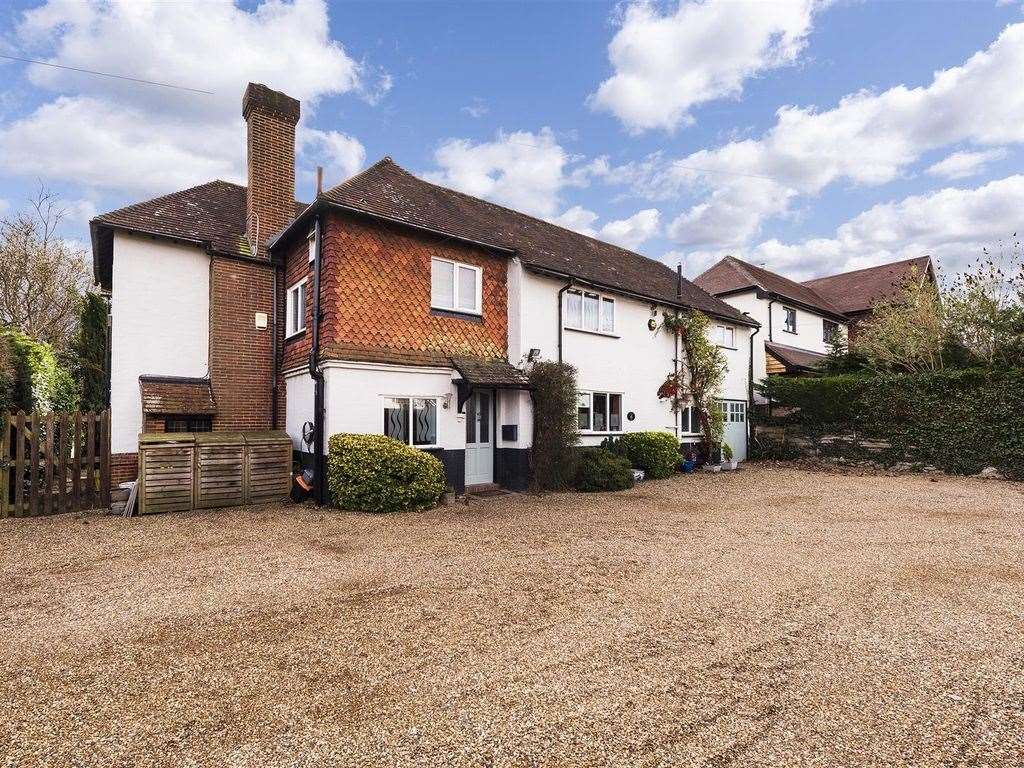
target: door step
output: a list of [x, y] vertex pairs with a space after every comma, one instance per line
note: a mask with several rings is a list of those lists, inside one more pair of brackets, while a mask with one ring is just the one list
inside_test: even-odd
[[509, 495], [513, 495], [513, 492], [502, 488], [497, 483], [488, 483], [484, 484], [467, 485], [465, 491], [466, 498], [477, 498], [481, 499]]

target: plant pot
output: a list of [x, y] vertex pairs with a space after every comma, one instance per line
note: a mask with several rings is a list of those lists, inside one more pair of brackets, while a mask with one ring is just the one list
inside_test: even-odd
[[720, 464], [705, 464], [705, 470], [713, 473], [717, 473], [721, 471], [722, 467]]
[[724, 461], [721, 466], [723, 470], [729, 471], [733, 471], [737, 469], [738, 462], [734, 459], [732, 460]]

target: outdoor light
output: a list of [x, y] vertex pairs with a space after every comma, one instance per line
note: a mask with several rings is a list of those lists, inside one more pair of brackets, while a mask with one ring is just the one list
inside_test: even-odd
[[531, 348], [527, 356], [527, 362], [535, 362], [539, 357], [542, 351], [538, 348]]

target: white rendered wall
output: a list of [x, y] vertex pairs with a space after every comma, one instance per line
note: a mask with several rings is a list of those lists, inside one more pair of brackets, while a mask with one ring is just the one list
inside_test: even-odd
[[311, 450], [302, 442], [302, 428], [305, 423], [313, 420], [314, 404], [314, 382], [310, 376], [307, 368], [304, 367], [293, 373], [287, 374], [285, 378], [286, 398], [286, 407], [285, 428], [293, 443], [293, 447], [298, 450], [304, 451]]
[[[578, 389], [623, 394], [623, 431], [664, 431], [676, 434], [676, 419], [668, 402], [657, 399], [657, 389], [673, 369], [674, 338], [664, 331], [653, 332], [648, 329], [648, 321], [653, 318], [660, 326], [665, 308], [609, 293], [616, 301], [616, 333], [610, 336], [565, 329], [563, 333], [563, 360], [577, 368]], [[522, 349], [539, 348], [543, 359], [554, 360], [558, 359], [558, 292], [566, 283], [536, 275], [527, 271], [522, 274]], [[736, 350], [723, 350], [729, 366], [720, 397], [747, 400], [748, 332], [744, 326], [735, 326]], [[583, 433], [582, 444], [591, 445], [600, 443], [607, 433], [591, 434]], [[633, 421], [626, 420], [625, 415], [632, 410], [636, 417]]]
[[113, 453], [133, 453], [137, 451], [138, 436], [142, 429], [142, 411], [139, 375], [206, 377], [209, 369], [209, 256], [200, 249], [117, 232], [114, 236], [111, 305], [111, 448]]

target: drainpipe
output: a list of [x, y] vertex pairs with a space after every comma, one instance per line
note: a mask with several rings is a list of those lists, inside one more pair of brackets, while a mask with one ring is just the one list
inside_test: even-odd
[[279, 267], [275, 265], [273, 269], [272, 286], [272, 318], [271, 329], [272, 335], [271, 344], [272, 366], [271, 409], [271, 428], [276, 430], [279, 392], [278, 381], [279, 360], [278, 355], [278, 301]]
[[322, 252], [321, 218], [319, 213], [315, 217], [314, 232], [314, 273], [311, 347], [309, 357], [309, 372], [314, 381], [314, 411], [313, 415], [314, 433], [313, 447], [314, 451], [314, 496], [318, 504], [324, 504], [326, 499], [324, 476], [325, 465], [324, 456], [324, 414], [325, 385], [323, 372], [320, 367], [319, 352], [319, 343], [321, 312], [320, 295]]
[[775, 300], [771, 298], [768, 305], [768, 340], [773, 342], [772, 327], [772, 314], [771, 310]]
[[[679, 375], [680, 358], [679, 356], [681, 343], [678, 332], [674, 330], [673, 334], [674, 338], [674, 374], [678, 383]], [[677, 443], [680, 443], [681, 423], [681, 417], [677, 402], [677, 406], [674, 420]], [[682, 267], [681, 263], [677, 267], [677, 298], [681, 303], [682, 293]], [[679, 312], [678, 307], [674, 311], [674, 315], [676, 322], [676, 328], [678, 328]]]
[[[754, 355], [754, 337], [761, 331], [760, 326], [756, 326], [749, 335], [748, 383], [748, 399], [746, 425], [746, 453], [749, 459], [750, 446], [751, 418], [754, 394], [753, 385], [753, 381], [754, 365], [753, 361]], [[744, 312], [743, 314], [750, 317], [750, 313]], [[769, 323], [770, 321], [770, 304], [769, 306]]]
[[573, 286], [571, 282], [565, 285], [558, 293], [558, 313], [557, 311], [558, 321], [557, 335], [558, 343], [558, 361], [560, 365], [563, 361], [563, 315], [564, 295], [567, 290]]

